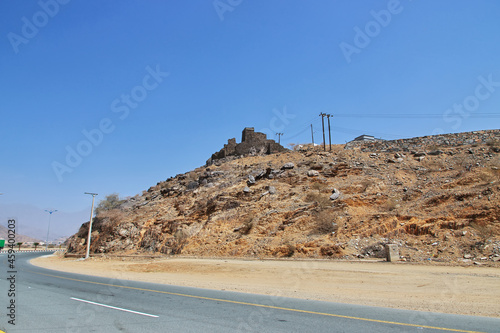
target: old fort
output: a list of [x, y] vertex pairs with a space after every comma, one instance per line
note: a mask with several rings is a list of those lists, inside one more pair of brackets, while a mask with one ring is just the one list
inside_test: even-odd
[[213, 163], [217, 160], [223, 159], [232, 156], [257, 155], [276, 153], [286, 151], [286, 149], [278, 143], [271, 139], [267, 139], [266, 133], [255, 132], [253, 127], [246, 127], [242, 133], [241, 143], [236, 143], [236, 138], [229, 139], [227, 144], [219, 151], [213, 154], [209, 160], [207, 160], [207, 166]]

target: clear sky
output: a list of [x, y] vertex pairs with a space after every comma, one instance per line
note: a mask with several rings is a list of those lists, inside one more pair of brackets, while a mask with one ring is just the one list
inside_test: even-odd
[[[275, 139], [275, 132], [283, 132], [283, 144], [311, 142], [310, 123], [314, 126], [316, 144], [321, 141], [321, 112], [331, 114], [333, 143], [344, 143], [361, 134], [369, 134], [388, 139], [485, 129], [499, 128], [500, 82], [500, 2], [496, 0], [397, 0], [363, 1], [241, 0], [143, 1], [61, 0], [19, 1], [0, 1], [0, 110], [1, 114], [0, 147], [0, 204], [2, 217], [19, 214], [18, 205], [30, 205], [40, 210], [53, 209], [68, 213], [89, 211], [91, 198], [82, 192], [99, 192], [98, 199], [115, 192], [123, 196], [132, 196], [167, 178], [199, 167], [231, 137], [240, 140], [243, 127], [254, 127]], [[78, 225], [85, 221], [58, 221], [54, 213], [55, 222]]]

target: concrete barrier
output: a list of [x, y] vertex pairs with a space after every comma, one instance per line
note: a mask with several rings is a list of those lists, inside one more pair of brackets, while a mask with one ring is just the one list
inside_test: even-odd
[[386, 258], [388, 262], [398, 261], [400, 257], [399, 254], [399, 250], [397, 245], [395, 244], [386, 244], [385, 246], [386, 254]]

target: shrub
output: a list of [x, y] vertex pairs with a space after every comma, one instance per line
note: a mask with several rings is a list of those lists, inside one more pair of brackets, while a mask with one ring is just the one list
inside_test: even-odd
[[253, 217], [247, 216], [243, 222], [243, 226], [239, 229], [240, 232], [245, 235], [249, 234], [251, 230], [252, 230], [256, 223]]
[[321, 247], [320, 250], [320, 254], [323, 256], [335, 257], [339, 257], [342, 256], [343, 253], [341, 247], [335, 244], [330, 244], [332, 245], [326, 245]]
[[284, 255], [287, 257], [292, 257], [294, 254], [296, 250], [296, 246], [295, 245], [290, 243], [291, 242], [287, 242], [285, 245], [287, 249], [287, 253]]
[[335, 214], [334, 216], [332, 210], [326, 210], [320, 212], [316, 214], [314, 218], [315, 224], [315, 232], [322, 234], [329, 234], [338, 230], [338, 225], [334, 222], [335, 218]]
[[328, 196], [325, 195], [315, 191], [311, 191], [306, 195], [305, 200], [307, 202], [316, 202], [320, 208], [324, 209], [330, 207], [332, 205], [330, 200]]
[[319, 182], [315, 182], [311, 185], [311, 189], [321, 192], [327, 190], [328, 188], [329, 187], [325, 184]]
[[118, 194], [117, 193], [113, 193], [113, 194], [108, 195], [104, 198], [106, 199], [101, 200], [95, 210], [96, 215], [98, 215], [102, 213], [103, 212], [108, 211], [113, 209], [117, 209], [126, 201], [120, 199]]
[[119, 209], [112, 209], [100, 212], [95, 221], [95, 227], [107, 232], [112, 232], [115, 227], [119, 224], [124, 221], [125, 217], [125, 213]]

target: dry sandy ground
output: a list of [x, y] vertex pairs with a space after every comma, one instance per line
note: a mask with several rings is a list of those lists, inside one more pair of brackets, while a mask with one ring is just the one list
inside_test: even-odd
[[95, 258], [85, 261], [80, 261], [53, 256], [32, 260], [35, 265], [57, 270], [115, 278], [196, 287], [336, 302], [437, 312], [484, 316], [500, 317], [500, 269], [494, 267], [419, 265], [404, 263], [325, 261], [204, 259], [179, 258], [157, 259], [103, 259]]

